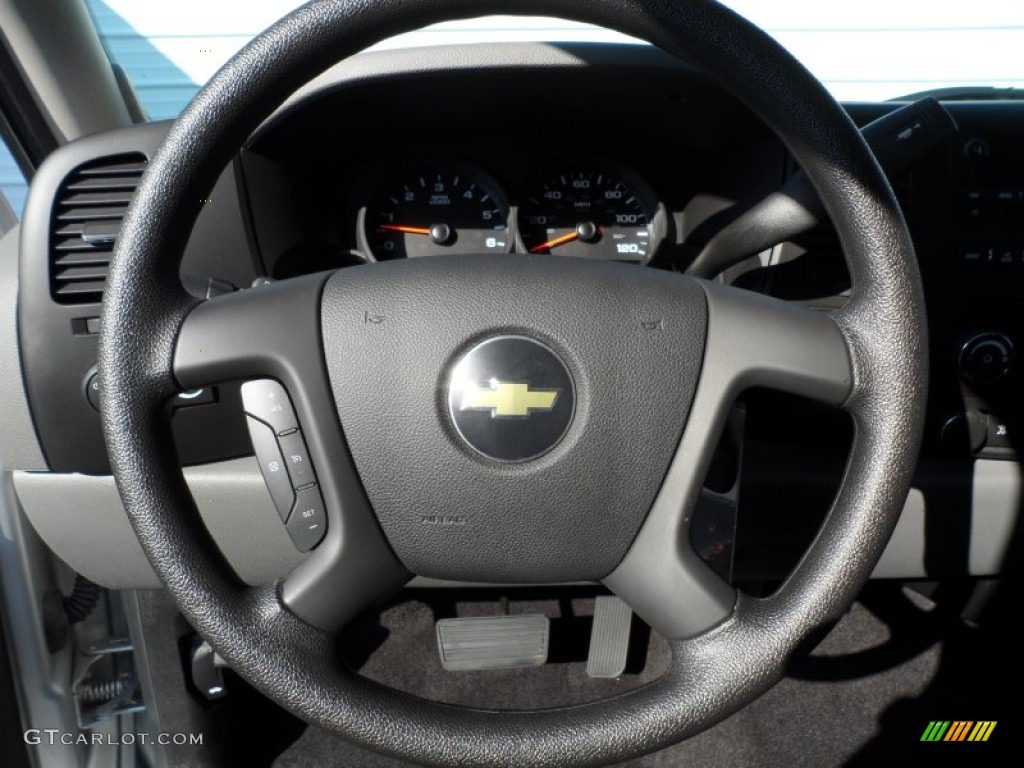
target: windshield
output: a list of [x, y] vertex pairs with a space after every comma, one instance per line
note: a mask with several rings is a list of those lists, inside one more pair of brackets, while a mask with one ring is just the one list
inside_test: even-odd
[[[724, 3], [767, 30], [822, 80], [839, 101], [884, 100], [922, 91], [959, 86], [1024, 87], [1024, 3], [1019, 0], [933, 0], [927, 3], [892, 0], [860, 0], [856, 3], [839, 3], [816, 0], [728, 0]], [[153, 0], [87, 0], [109, 56], [127, 72], [150, 119], [174, 117], [203, 83], [234, 53], [269, 24], [300, 4], [294, 0], [245, 0], [237, 3], [196, 0], [157, 2]], [[375, 48], [524, 40], [557, 41], [622, 41], [630, 38], [590, 26], [543, 18], [490, 17], [442, 24], [386, 41]]]

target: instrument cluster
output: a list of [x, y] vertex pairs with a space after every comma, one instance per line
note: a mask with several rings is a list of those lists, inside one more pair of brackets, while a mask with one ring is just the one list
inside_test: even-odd
[[375, 261], [446, 254], [529, 253], [640, 263], [648, 263], [666, 238], [668, 215], [650, 185], [631, 170], [615, 162], [582, 160], [566, 162], [536, 176], [518, 199], [512, 199], [492, 176], [472, 164], [450, 159], [432, 159], [410, 163], [394, 170], [377, 184], [358, 213], [357, 235], [359, 250]]

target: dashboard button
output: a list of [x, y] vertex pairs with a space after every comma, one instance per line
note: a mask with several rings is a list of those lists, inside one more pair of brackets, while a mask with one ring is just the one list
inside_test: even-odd
[[1004, 205], [1012, 205], [1020, 202], [1021, 198], [1021, 194], [1019, 190], [1011, 189], [997, 189], [994, 193], [994, 197], [997, 202]]
[[973, 138], [965, 142], [963, 149], [964, 155], [973, 159], [984, 159], [990, 157], [992, 152], [991, 146], [987, 140], [979, 138]]
[[99, 376], [97, 371], [93, 370], [87, 374], [84, 384], [84, 390], [86, 398], [89, 404], [94, 410], [99, 411], [101, 406], [101, 400]]
[[326, 530], [326, 516], [323, 502], [317, 485], [298, 491], [293, 509], [286, 526], [289, 534], [298, 550], [304, 552], [308, 551], [317, 545], [323, 537]]
[[961, 262], [963, 266], [971, 268], [985, 266], [990, 260], [991, 254], [989, 250], [980, 248], [970, 248], [961, 253]]
[[266, 484], [282, 521], [286, 521], [292, 508], [295, 497], [284, 460], [279, 449], [277, 441], [272, 431], [267, 425], [249, 416], [247, 422], [253, 446]]
[[316, 478], [305, 442], [300, 431], [296, 431], [279, 438], [279, 444], [293, 487], [299, 488], [316, 482]]
[[297, 421], [285, 388], [279, 382], [269, 379], [263, 379], [244, 383], [241, 388], [243, 406], [246, 413], [270, 426], [277, 435], [297, 429]]

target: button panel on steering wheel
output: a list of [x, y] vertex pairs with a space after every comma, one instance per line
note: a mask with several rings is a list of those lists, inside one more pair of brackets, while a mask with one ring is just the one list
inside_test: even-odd
[[288, 395], [282, 384], [270, 379], [246, 382], [240, 389], [251, 439], [263, 476], [275, 505], [296, 547], [303, 552], [313, 549], [325, 536], [327, 524], [324, 503], [317, 485], [317, 477]]

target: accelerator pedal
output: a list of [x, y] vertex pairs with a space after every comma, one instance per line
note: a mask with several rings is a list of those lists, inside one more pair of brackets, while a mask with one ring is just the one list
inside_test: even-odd
[[632, 609], [618, 597], [607, 595], [602, 595], [595, 598], [594, 617], [586, 670], [589, 677], [596, 678], [616, 678], [622, 675], [627, 664], [632, 618]]
[[547, 661], [549, 638], [549, 618], [540, 614], [441, 619], [436, 624], [436, 637], [442, 666], [449, 671], [468, 671], [539, 666]]

